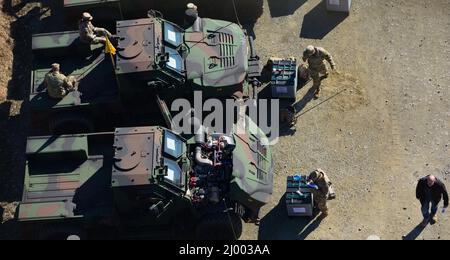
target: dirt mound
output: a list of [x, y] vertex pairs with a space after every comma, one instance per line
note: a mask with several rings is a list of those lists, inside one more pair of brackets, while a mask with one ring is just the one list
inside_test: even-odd
[[334, 73], [327, 79], [323, 81], [323, 96], [331, 98], [333, 102], [331, 102], [333, 108], [339, 111], [348, 111], [356, 108], [363, 105], [367, 105], [368, 103], [366, 90], [364, 88], [356, 77], [348, 73], [338, 72], [339, 73]]
[[2, 224], [6, 222], [14, 219], [15, 213], [17, 209], [18, 204], [17, 202], [11, 203], [1, 202], [0, 205], [0, 207], [3, 212], [0, 217], [1, 217], [0, 222]]
[[11, 79], [12, 73], [13, 53], [12, 51], [14, 43], [10, 35], [10, 23], [12, 22], [13, 18], [6, 14], [2, 12], [0, 14], [0, 45], [2, 50], [0, 53], [0, 71], [3, 73], [0, 73], [0, 103], [4, 102], [7, 98], [7, 92], [9, 80]]

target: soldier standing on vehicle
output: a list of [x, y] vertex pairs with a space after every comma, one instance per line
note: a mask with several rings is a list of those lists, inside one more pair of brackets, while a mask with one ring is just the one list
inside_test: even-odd
[[[199, 18], [198, 8], [195, 4], [191, 3], [189, 3], [188, 5], [187, 3], [187, 8], [185, 12], [185, 20], [184, 24], [185, 28], [188, 28], [194, 25], [195, 25]], [[199, 25], [198, 22], [194, 29], [199, 30]]]
[[[421, 202], [421, 209], [424, 219], [421, 224], [424, 228], [429, 222], [434, 225], [438, 220], [437, 216], [438, 206], [443, 197], [444, 203], [444, 210], [448, 208], [449, 204], [449, 199], [447, 190], [443, 182], [438, 179], [432, 175], [428, 175], [418, 181], [418, 184], [416, 190], [416, 195], [417, 199]], [[430, 212], [430, 203], [431, 205], [431, 215]]]
[[79, 23], [79, 32], [81, 41], [82, 41], [89, 44], [96, 44], [100, 43], [105, 44], [106, 42], [106, 37], [111, 38], [112, 34], [107, 30], [103, 28], [99, 28], [94, 26], [92, 23], [93, 18], [91, 14], [86, 12], [82, 14], [82, 18]]
[[336, 70], [336, 65], [330, 53], [323, 48], [310, 45], [305, 50], [303, 54], [303, 61], [308, 63], [308, 68], [309, 74], [313, 81], [313, 88], [316, 88], [315, 97], [317, 98], [319, 97], [321, 88], [321, 81], [329, 76], [328, 69], [325, 62], [326, 60], [330, 65], [332, 70]]
[[60, 64], [54, 63], [50, 72], [45, 75], [44, 83], [45, 83], [49, 96], [56, 99], [60, 99], [65, 97], [68, 93], [77, 90], [76, 83], [77, 85], [77, 80], [72, 76], [67, 77], [60, 72]]
[[332, 186], [332, 184], [326, 173], [322, 169], [317, 169], [309, 175], [308, 180], [311, 184], [312, 183], [319, 187], [317, 190], [313, 190], [313, 195], [315, 204], [322, 213], [322, 217], [328, 217], [328, 212], [327, 201], [331, 199], [335, 199], [336, 195]]

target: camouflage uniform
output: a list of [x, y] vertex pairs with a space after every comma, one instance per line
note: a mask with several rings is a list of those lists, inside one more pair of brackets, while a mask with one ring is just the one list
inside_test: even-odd
[[326, 173], [323, 170], [319, 169], [310, 174], [309, 179], [310, 180], [315, 184], [318, 186], [318, 190], [313, 190], [314, 200], [318, 209], [321, 211], [324, 216], [327, 216], [328, 214], [327, 200], [328, 200], [335, 197], [335, 193], [333, 187], [332, 189], [332, 184]]
[[[313, 88], [317, 89], [317, 95], [320, 91], [321, 81], [323, 79], [322, 76], [326, 78], [329, 74], [325, 61], [327, 61], [330, 65], [333, 70], [337, 67], [330, 53], [323, 48], [319, 47], [308, 46], [307, 50], [305, 50], [303, 57], [304, 62], [308, 61], [308, 69], [309, 75], [313, 81]], [[311, 51], [313, 52], [311, 55]]]
[[94, 26], [90, 20], [81, 20], [79, 24], [79, 28], [80, 38], [83, 42], [91, 44], [105, 43], [106, 41], [106, 37], [111, 38], [112, 34], [107, 30], [103, 28], [99, 28]]
[[47, 73], [45, 77], [45, 84], [47, 88], [47, 91], [50, 97], [58, 99], [60, 99], [64, 97], [70, 92], [76, 90], [76, 81], [75, 77], [71, 76], [67, 77], [63, 74], [58, 71], [54, 71]]

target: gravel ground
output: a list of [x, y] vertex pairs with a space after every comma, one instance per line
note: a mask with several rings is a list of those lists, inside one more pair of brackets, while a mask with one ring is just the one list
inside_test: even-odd
[[[324, 82], [323, 96], [318, 100], [312, 100], [308, 85], [299, 92], [297, 107], [300, 111], [298, 123], [294, 129], [283, 129], [279, 144], [274, 147], [276, 164], [275, 189], [270, 203], [262, 211], [263, 216], [260, 226], [245, 225], [242, 239], [365, 239], [372, 235], [385, 239], [450, 239], [450, 219], [442, 214], [441, 222], [422, 231], [415, 227], [421, 220], [419, 204], [415, 199], [415, 185], [418, 178], [429, 173], [437, 174], [449, 187], [450, 159], [449, 155], [450, 107], [450, 76], [449, 72], [450, 62], [450, 0], [366, 0], [354, 1], [350, 16], [326, 14], [319, 0], [287, 0], [284, 6], [280, 0], [266, 0], [264, 14], [253, 28], [258, 52], [264, 61], [273, 56], [284, 57], [299, 56], [308, 44], [323, 46], [335, 56], [339, 72]], [[6, 34], [0, 34], [0, 43], [2, 47], [0, 88], [0, 201], [11, 202], [20, 199], [27, 114], [20, 113], [20, 101], [24, 96], [27, 78], [11, 73], [11, 68], [26, 71], [27, 37], [19, 37], [31, 30], [21, 17], [32, 11], [32, 4], [20, 9], [18, 17], [1, 15], [0, 24], [3, 33], [8, 31], [9, 22], [13, 21], [12, 39], [26, 39], [15, 44]], [[330, 216], [324, 220], [288, 219], [280, 200], [285, 190], [286, 177], [298, 172], [307, 173], [319, 167], [327, 171], [334, 184], [339, 198], [330, 203]], [[12, 238], [4, 229], [0, 224], [0, 238]], [[4, 213], [8, 215], [12, 206], [1, 204], [7, 208]], [[8, 50], [14, 48], [14, 61]], [[11, 74], [15, 83], [10, 83]], [[14, 101], [3, 102], [7, 98]]]
[[[270, 204], [266, 206], [260, 228], [246, 224], [244, 239], [365, 239], [372, 235], [385, 239], [450, 239], [450, 219], [444, 215], [440, 223], [422, 231], [414, 227], [421, 221], [419, 204], [415, 199], [415, 186], [417, 178], [431, 173], [435, 174], [450, 186], [448, 179], [450, 164], [449, 154], [450, 104], [449, 96], [450, 76], [449, 72], [450, 62], [450, 0], [390, 0], [384, 1], [368, 0], [354, 1], [351, 15], [345, 18], [325, 15], [319, 0], [307, 1], [288, 16], [275, 17], [267, 4], [265, 14], [255, 26], [257, 48], [264, 59], [274, 56], [291, 56], [294, 52], [299, 59], [304, 48], [309, 44], [323, 46], [334, 55], [341, 75], [335, 75], [324, 83], [323, 97], [316, 101], [305, 97], [310, 84], [299, 93], [301, 115], [295, 130], [286, 130], [286, 134], [275, 148], [276, 174], [274, 195]], [[328, 171], [337, 191], [338, 199], [330, 203], [330, 216], [324, 220], [293, 220], [286, 217], [283, 205], [278, 205], [285, 189], [285, 177], [297, 172], [307, 173], [319, 167]]]

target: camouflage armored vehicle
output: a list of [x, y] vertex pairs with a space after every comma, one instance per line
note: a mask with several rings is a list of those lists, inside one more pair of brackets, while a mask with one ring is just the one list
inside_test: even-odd
[[[78, 31], [71, 31], [37, 34], [32, 36], [32, 45], [34, 57], [30, 93], [30, 105], [32, 112], [32, 124], [36, 134], [44, 135], [50, 133], [64, 134], [109, 131], [117, 126], [131, 126], [148, 125], [148, 120], [141, 121], [157, 111], [156, 93], [167, 101], [179, 97], [192, 97], [194, 89], [202, 91], [204, 97], [242, 98], [246, 96], [254, 96], [255, 90], [259, 83], [256, 78], [260, 76], [260, 63], [252, 45], [252, 40], [241, 27], [234, 23], [220, 20], [198, 18], [190, 24], [183, 28], [156, 15], [158, 12], [149, 12], [149, 18], [116, 22], [117, 54], [113, 57], [103, 52], [104, 48], [102, 44], [90, 45], [80, 42]], [[49, 98], [43, 80], [54, 62], [60, 63], [62, 72], [77, 78], [79, 83], [78, 88], [81, 93], [73, 92], [61, 100]]]
[[257, 222], [260, 208], [267, 203], [273, 188], [272, 156], [270, 148], [264, 145], [266, 137], [254, 123], [249, 121], [245, 134], [240, 134], [235, 129], [234, 134], [209, 134], [200, 127], [196, 135], [187, 140], [171, 131], [160, 127], [117, 128], [114, 132], [29, 138], [27, 148], [27, 160], [23, 199], [19, 207], [18, 218], [23, 228], [23, 237], [37, 239], [64, 239], [115, 238], [171, 238], [238, 239], [242, 231], [242, 219], [249, 222]]

